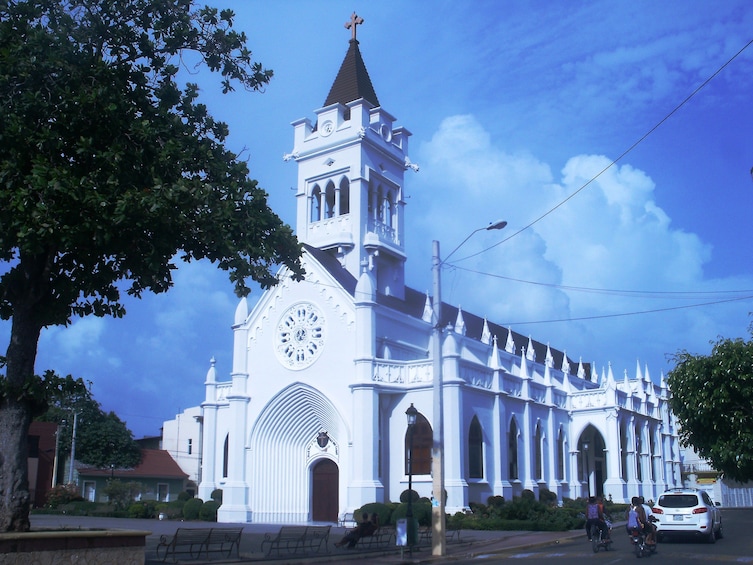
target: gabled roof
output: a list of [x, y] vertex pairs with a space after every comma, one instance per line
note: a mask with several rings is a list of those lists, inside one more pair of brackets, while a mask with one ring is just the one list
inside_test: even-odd
[[349, 47], [342, 64], [324, 104], [325, 107], [336, 103], [346, 105], [350, 102], [363, 98], [376, 107], [380, 105], [369, 76], [359, 49], [357, 40], [351, 39]]
[[188, 475], [184, 473], [169, 453], [165, 450], [149, 449], [141, 449], [142, 458], [141, 462], [135, 467], [131, 469], [102, 469], [79, 464], [75, 465], [79, 476], [113, 476], [117, 478], [129, 479], [148, 478], [181, 479], [187, 479]]
[[[326, 251], [304, 244], [303, 246], [351, 296], [355, 296], [357, 281], [350, 272], [340, 264], [336, 257]], [[422, 318], [426, 298], [426, 294], [406, 286], [404, 299], [378, 294], [376, 303], [415, 318]], [[469, 338], [480, 340], [483, 332], [483, 318], [464, 310], [462, 315], [466, 325], [466, 334]], [[458, 307], [442, 302], [442, 318], [440, 326], [454, 325], [458, 314]], [[504, 348], [504, 341], [507, 337], [508, 329], [491, 321], [487, 321], [490, 332], [503, 342], [499, 343], [500, 350]], [[531, 339], [537, 362], [543, 363], [546, 357], [547, 345]], [[522, 346], [528, 347], [529, 338], [513, 331], [512, 336], [516, 346], [516, 354], [520, 355]], [[558, 350], [550, 348], [555, 367], [560, 369], [565, 353]], [[577, 367], [577, 362], [568, 357], [568, 361], [571, 365], [573, 372]], [[591, 369], [590, 364], [583, 363], [585, 370], [590, 379]]]

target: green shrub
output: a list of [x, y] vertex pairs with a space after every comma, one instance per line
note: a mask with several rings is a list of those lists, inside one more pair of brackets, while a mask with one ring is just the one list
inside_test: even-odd
[[217, 521], [217, 511], [221, 504], [218, 500], [210, 500], [205, 502], [204, 502], [199, 511], [199, 518], [204, 521]]
[[156, 514], [164, 514], [167, 519], [178, 519], [182, 518], [182, 510], [185, 503], [184, 501], [177, 500], [166, 503], [160, 503], [156, 505], [155, 510]]
[[84, 500], [75, 484], [67, 484], [63, 485], [58, 485], [52, 488], [48, 493], [46, 506], [50, 508], [56, 508], [62, 504], [67, 504], [71, 502]]
[[127, 511], [129, 518], [142, 519], [149, 517], [149, 511], [148, 507], [146, 503], [142, 501], [132, 503], [128, 508]]
[[184, 502], [193, 498], [191, 494], [185, 491], [183, 491], [178, 494], [178, 500]]
[[[423, 500], [419, 500], [412, 504], [413, 517], [417, 520], [420, 526], [430, 526], [432, 509], [430, 502], [426, 502]], [[395, 525], [397, 524], [397, 520], [406, 517], [408, 505], [407, 503], [400, 503], [396, 509], [392, 513], [390, 520], [390, 524]]]
[[185, 520], [197, 520], [204, 502], [201, 498], [193, 498], [188, 500], [184, 504], [182, 513]]
[[360, 521], [363, 513], [365, 512], [369, 515], [376, 513], [380, 524], [390, 524], [393, 510], [397, 506], [374, 502], [366, 504], [362, 507], [354, 511], [353, 515], [356, 520]]
[[412, 500], [414, 502], [418, 501], [420, 497], [418, 493], [414, 490], [410, 490], [406, 489], [401, 493], [400, 498], [400, 503], [407, 503], [410, 497]]
[[557, 494], [547, 489], [541, 489], [539, 493], [539, 501], [544, 504], [551, 505], [557, 505]]
[[223, 493], [222, 489], [214, 489], [211, 494], [210, 497], [212, 500], [220, 503], [221, 506], [223, 498]]

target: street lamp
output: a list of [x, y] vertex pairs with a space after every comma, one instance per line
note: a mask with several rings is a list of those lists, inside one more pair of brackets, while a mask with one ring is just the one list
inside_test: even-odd
[[412, 402], [410, 406], [406, 411], [409, 437], [408, 466], [408, 504], [406, 513], [407, 527], [408, 545], [412, 547], [415, 539], [415, 531], [413, 519], [413, 495], [412, 484], [413, 436], [414, 426], [416, 422], [418, 412]]
[[444, 260], [440, 260], [440, 250], [438, 240], [433, 240], [432, 272], [433, 276], [432, 343], [434, 352], [433, 359], [433, 411], [434, 415], [432, 461], [433, 491], [432, 518], [432, 554], [436, 556], [444, 556], [446, 552], [446, 535], [444, 487], [444, 449], [442, 371], [441, 314], [441, 266], [476, 233], [483, 230], [497, 230], [502, 229], [508, 224], [503, 219], [484, 227], [472, 231]]
[[588, 441], [583, 443], [584, 457], [584, 477], [586, 482], [587, 488], [587, 496], [590, 496], [590, 474], [588, 466], [588, 453], [589, 445]]

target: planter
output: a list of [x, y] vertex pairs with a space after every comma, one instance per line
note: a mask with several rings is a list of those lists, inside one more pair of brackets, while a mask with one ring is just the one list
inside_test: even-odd
[[56, 530], [34, 531], [22, 533], [0, 533], [0, 565], [25, 565], [31, 563], [42, 565], [51, 565], [61, 563], [85, 563], [89, 565], [143, 565], [145, 561], [145, 538], [152, 532], [135, 530], [80, 530]]

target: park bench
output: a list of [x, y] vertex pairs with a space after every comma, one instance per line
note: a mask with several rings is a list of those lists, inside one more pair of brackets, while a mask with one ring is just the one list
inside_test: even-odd
[[[431, 545], [432, 541], [432, 531], [430, 527], [421, 527], [419, 531], [418, 541], [421, 546], [425, 543]], [[460, 529], [445, 529], [445, 536], [447, 543], [460, 542]]]
[[396, 531], [394, 527], [386, 526], [381, 526], [370, 535], [360, 537], [356, 546], [366, 549], [384, 548], [396, 544]]
[[338, 519], [340, 527], [347, 527], [345, 528], [355, 527], [356, 521], [352, 512], [348, 512], [340, 515], [339, 519]]
[[194, 559], [198, 559], [203, 554], [208, 560], [211, 554], [219, 554], [225, 558], [229, 558], [235, 548], [235, 554], [239, 559], [239, 551], [240, 539], [243, 528], [178, 528], [172, 538], [163, 534], [157, 547], [157, 557], [165, 562], [169, 555], [177, 562], [177, 555], [188, 555]]
[[282, 553], [293, 554], [297, 554], [299, 550], [303, 553], [321, 552], [321, 550], [328, 551], [327, 547], [331, 526], [282, 526], [280, 530], [275, 534], [266, 533], [261, 544], [261, 550], [266, 556], [270, 556], [272, 551], [276, 551], [278, 558]]

